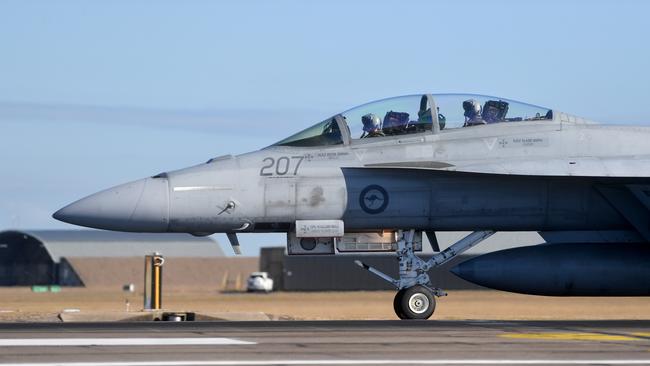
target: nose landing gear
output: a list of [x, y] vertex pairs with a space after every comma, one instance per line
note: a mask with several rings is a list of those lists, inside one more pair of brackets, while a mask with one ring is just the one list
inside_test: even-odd
[[494, 231], [478, 231], [470, 234], [443, 251], [435, 254], [426, 262], [415, 255], [413, 245], [413, 238], [415, 230], [404, 231], [400, 230], [397, 245], [397, 258], [399, 262], [399, 279], [395, 279], [382, 272], [359, 261], [355, 261], [356, 264], [396, 286], [398, 290], [393, 302], [394, 311], [400, 319], [428, 319], [434, 312], [436, 305], [435, 297], [446, 296], [445, 292], [441, 289], [432, 287], [427, 273], [431, 268], [440, 266], [494, 234]]

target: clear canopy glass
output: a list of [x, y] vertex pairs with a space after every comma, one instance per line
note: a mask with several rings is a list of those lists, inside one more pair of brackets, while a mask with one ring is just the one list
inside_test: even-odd
[[278, 142], [273, 146], [318, 146], [344, 144], [349, 140], [371, 139], [422, 133], [441, 133], [456, 128], [525, 121], [553, 120], [553, 113], [551, 109], [501, 98], [469, 94], [426, 94], [395, 97], [372, 102], [348, 110]]
[[551, 109], [502, 98], [488, 96], [467, 94], [442, 94], [440, 95], [434, 95], [435, 101], [440, 115], [443, 116], [446, 122], [446, 129], [475, 126], [495, 123], [529, 121], [538, 120], [550, 120], [553, 118]]
[[432, 118], [430, 106], [425, 96], [424, 103], [421, 95], [405, 96], [385, 99], [365, 104], [346, 111], [341, 114], [343, 118], [349, 127], [352, 139], [357, 139], [401, 135], [428, 131], [432, 130]]

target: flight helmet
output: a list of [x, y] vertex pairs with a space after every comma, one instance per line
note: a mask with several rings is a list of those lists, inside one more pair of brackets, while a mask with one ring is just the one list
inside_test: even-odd
[[364, 131], [368, 133], [381, 129], [381, 121], [379, 117], [372, 113], [368, 113], [368, 114], [362, 116], [363, 130]]
[[473, 99], [470, 99], [463, 102], [464, 116], [468, 118], [470, 120], [472, 120], [476, 118], [481, 117], [481, 105], [477, 100]]

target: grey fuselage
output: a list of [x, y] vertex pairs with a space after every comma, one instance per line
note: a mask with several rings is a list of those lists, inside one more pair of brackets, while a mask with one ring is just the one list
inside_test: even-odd
[[56, 218], [79, 225], [111, 230], [146, 232], [184, 232], [200, 235], [222, 232], [290, 232], [297, 219], [343, 220], [347, 231], [367, 231], [403, 228], [444, 231], [470, 230], [523, 231], [628, 230], [632, 227], [629, 218], [598, 187], [624, 187], [634, 193], [644, 206], [644, 186], [650, 187], [650, 128], [593, 124], [558, 112], [552, 120], [509, 122], [381, 138], [351, 139], [340, 145], [311, 147], [273, 146], [241, 155], [215, 158], [206, 163], [121, 185], [79, 200], [55, 213]]

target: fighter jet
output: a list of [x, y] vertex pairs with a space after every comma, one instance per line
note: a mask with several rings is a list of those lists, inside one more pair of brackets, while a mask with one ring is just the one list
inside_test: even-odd
[[[461, 264], [452, 270], [463, 278], [491, 288], [539, 295], [590, 296], [650, 295], [650, 127], [599, 124], [560, 111], [498, 97], [454, 94], [425, 94], [391, 98], [368, 103], [337, 114], [265, 148], [237, 156], [226, 155], [180, 170], [165, 172], [99, 192], [60, 209], [52, 216], [64, 222], [100, 229], [137, 232], [182, 232], [199, 236], [225, 232], [235, 251], [239, 251], [238, 233], [287, 232], [288, 255], [338, 255], [350, 252], [395, 252], [399, 263], [399, 278], [393, 278], [363, 263], [357, 264], [393, 284], [398, 290], [393, 303], [396, 315], [403, 319], [428, 319], [435, 310], [435, 297], [444, 295], [444, 290], [432, 287], [427, 271], [452, 259], [498, 231], [538, 231], [545, 240], [544, 244], [490, 253]], [[438, 231], [473, 231], [466, 237], [441, 252], [435, 238]], [[422, 249], [423, 237], [428, 237], [435, 254], [426, 261], [415, 254]]]

